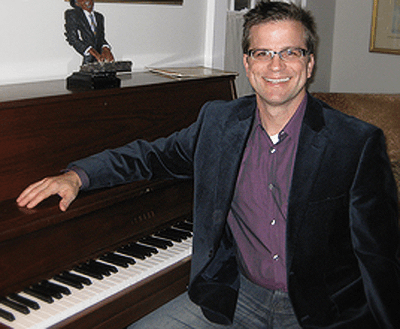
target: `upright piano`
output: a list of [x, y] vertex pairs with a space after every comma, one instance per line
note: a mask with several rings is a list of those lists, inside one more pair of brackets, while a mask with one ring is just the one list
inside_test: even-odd
[[[34, 209], [19, 208], [14, 199], [30, 184], [47, 176], [59, 174], [69, 162], [109, 148], [120, 146], [137, 138], [153, 140], [188, 126], [195, 120], [202, 105], [207, 101], [217, 99], [235, 99], [234, 74], [216, 74], [210, 76], [175, 79], [147, 72], [137, 72], [121, 75], [121, 88], [67, 91], [64, 80], [0, 86], [0, 328], [123, 328], [183, 292], [187, 286], [190, 262], [190, 228], [192, 204], [192, 182], [187, 180], [143, 181], [107, 189], [81, 193], [66, 212], [61, 212], [58, 207], [59, 197], [51, 197]], [[136, 256], [137, 248], [142, 248], [142, 254]], [[174, 237], [177, 232], [186, 236]]]

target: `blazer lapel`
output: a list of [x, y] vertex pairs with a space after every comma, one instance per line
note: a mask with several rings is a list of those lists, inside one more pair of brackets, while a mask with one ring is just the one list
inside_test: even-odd
[[313, 98], [309, 95], [306, 113], [303, 121], [299, 139], [299, 143], [295, 161], [290, 193], [289, 198], [286, 245], [287, 255], [287, 268], [290, 268], [299, 229], [304, 222], [304, 214], [307, 209], [307, 204], [313, 188], [313, 185], [316, 179], [328, 140], [326, 133], [325, 124], [322, 111], [322, 106]]
[[219, 165], [218, 172], [218, 181], [216, 184], [216, 205], [227, 205], [226, 209], [220, 209], [223, 214], [223, 218], [226, 218], [227, 212], [229, 211], [231, 199], [233, 195], [234, 188], [243, 153], [245, 148], [249, 132], [250, 132], [256, 108], [256, 104], [255, 97], [250, 97], [248, 103], [242, 108], [237, 110], [230, 120], [226, 123], [226, 127], [221, 138], [220, 145], [222, 154]]

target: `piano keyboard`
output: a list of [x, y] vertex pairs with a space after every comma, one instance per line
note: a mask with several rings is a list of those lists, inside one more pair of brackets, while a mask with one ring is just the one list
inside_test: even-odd
[[125, 289], [178, 262], [190, 257], [192, 246], [191, 222], [181, 222], [170, 228], [166, 229], [154, 235], [141, 239], [120, 248], [115, 252], [104, 255], [95, 260], [82, 264], [70, 271], [61, 273], [51, 279], [32, 286], [18, 293], [0, 299], [0, 322], [14, 329], [41, 329], [48, 328]]

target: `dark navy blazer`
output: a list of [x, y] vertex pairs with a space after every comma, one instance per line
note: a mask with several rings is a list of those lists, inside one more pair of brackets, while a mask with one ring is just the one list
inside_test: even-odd
[[[333, 109], [326, 104], [310, 96], [301, 129], [289, 199], [286, 239], [288, 290], [296, 315], [303, 328], [396, 328], [400, 321], [400, 265], [396, 253], [399, 243], [397, 191], [386, 150], [383, 132], [377, 128]], [[233, 319], [239, 285], [238, 268], [236, 262], [234, 245], [226, 221], [241, 160], [254, 117], [256, 102], [254, 95], [231, 101], [215, 101], [206, 104], [201, 111], [198, 120], [189, 127], [152, 143], [139, 140], [114, 150], [107, 150], [99, 154], [71, 164], [83, 168], [89, 176], [91, 189], [125, 183], [142, 179], [177, 178], [194, 180], [194, 240], [189, 297], [201, 307], [206, 317], [215, 322], [228, 324]]]

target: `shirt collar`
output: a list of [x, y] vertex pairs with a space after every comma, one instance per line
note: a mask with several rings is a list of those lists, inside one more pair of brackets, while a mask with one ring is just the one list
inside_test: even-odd
[[[306, 94], [294, 114], [285, 126], [279, 133], [279, 134], [283, 134], [283, 133], [288, 136], [295, 136], [299, 134], [300, 132], [301, 125], [303, 118], [304, 117], [308, 99], [308, 95]], [[261, 117], [260, 119], [259, 109], [257, 108], [255, 117], [255, 121], [253, 127], [252, 133], [253, 135], [254, 131], [258, 126], [262, 128]]]

